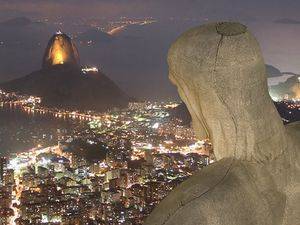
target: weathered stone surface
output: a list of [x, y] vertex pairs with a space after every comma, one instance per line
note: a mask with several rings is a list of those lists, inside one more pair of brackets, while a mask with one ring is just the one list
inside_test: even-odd
[[146, 225], [258, 225], [291, 225], [300, 224], [300, 175], [299, 171], [300, 129], [300, 123], [284, 126], [269, 96], [265, 71], [265, 64], [257, 41], [244, 25], [227, 22], [207, 24], [190, 30], [181, 35], [172, 46], [169, 52], [168, 59], [171, 81], [178, 87], [178, 91], [182, 99], [186, 104], [191, 114], [195, 131], [199, 138], [210, 138], [214, 146], [214, 151], [218, 161], [202, 170], [180, 185], [156, 207], [146, 221]]

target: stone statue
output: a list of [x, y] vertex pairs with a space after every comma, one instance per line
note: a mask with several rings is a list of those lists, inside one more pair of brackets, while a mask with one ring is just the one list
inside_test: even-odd
[[279, 115], [270, 98], [268, 91], [264, 61], [257, 41], [243, 24], [229, 22], [209, 24], [194, 28], [181, 35], [171, 47], [168, 54], [169, 74], [171, 81], [175, 84], [182, 99], [186, 104], [192, 116], [193, 127], [199, 139], [209, 138], [212, 142], [217, 162], [212, 164], [195, 174], [169, 194], [154, 210], [144, 224], [149, 225], [295, 225], [300, 224], [300, 177], [299, 168], [300, 132], [300, 122], [284, 126]]

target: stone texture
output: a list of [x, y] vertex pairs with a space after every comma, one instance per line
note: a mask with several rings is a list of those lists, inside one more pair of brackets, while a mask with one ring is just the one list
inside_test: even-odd
[[243, 24], [224, 22], [204, 25], [190, 30], [181, 35], [170, 48], [168, 58], [170, 79], [175, 84], [182, 99], [186, 104], [192, 116], [194, 130], [199, 138], [210, 138], [214, 147], [214, 151], [218, 161], [200, 171], [179, 186], [156, 207], [144, 224], [149, 225], [252, 225], [291, 225], [300, 224], [300, 179], [299, 168], [300, 132], [300, 123], [284, 126], [269, 96], [265, 71], [265, 64], [257, 41]]

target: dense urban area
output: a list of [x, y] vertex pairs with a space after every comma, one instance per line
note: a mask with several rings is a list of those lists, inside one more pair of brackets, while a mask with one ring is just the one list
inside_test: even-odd
[[179, 104], [175, 102], [161, 103], [139, 102], [130, 104], [128, 108], [121, 110], [117, 109], [104, 113], [71, 111], [46, 108], [40, 105], [41, 101], [39, 97], [21, 95], [0, 91], [1, 107], [17, 108], [26, 114], [53, 117], [59, 120], [71, 120], [81, 125], [71, 129], [58, 129], [55, 135], [56, 144], [48, 146], [43, 141], [48, 135], [34, 136], [36, 147], [1, 157], [0, 168], [0, 206], [1, 224], [141, 224], [145, 218], [158, 203], [176, 186], [196, 171], [213, 161], [212, 150], [210, 143], [196, 139], [190, 127], [183, 125], [181, 120], [171, 116], [173, 109]]
[[[175, 102], [160, 103], [140, 102], [130, 103], [128, 108], [111, 110], [105, 113], [71, 111], [42, 107], [40, 97], [22, 95], [0, 91], [1, 107], [8, 107], [14, 110], [18, 109], [32, 116], [41, 116], [52, 117], [58, 120], [70, 120], [79, 125], [70, 129], [57, 129], [54, 134], [42, 134], [32, 137], [35, 145], [32, 149], [14, 153], [1, 157], [0, 166], [0, 224], [141, 224], [145, 218], [158, 203], [175, 187], [196, 171], [214, 161], [211, 144], [207, 141], [200, 141], [196, 139], [191, 128], [183, 123], [181, 119], [172, 115], [172, 111], [179, 105]], [[286, 107], [288, 116], [299, 113], [299, 102], [285, 100], [277, 103]], [[56, 143], [52, 145], [42, 139], [49, 139], [49, 135]], [[282, 119], [288, 123], [288, 118]]]

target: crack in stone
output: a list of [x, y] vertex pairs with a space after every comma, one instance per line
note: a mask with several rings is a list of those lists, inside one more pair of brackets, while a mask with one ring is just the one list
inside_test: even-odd
[[[226, 107], [232, 120], [234, 125], [235, 131], [234, 153], [234, 157], [236, 156], [237, 140], [237, 132], [238, 128], [237, 127], [237, 123], [232, 112], [229, 110], [229, 106], [228, 105], [225, 101], [220, 94], [219, 95], [217, 91], [216, 92], [217, 95], [222, 104]], [[222, 45], [224, 39], [224, 35], [221, 34], [221, 37], [217, 45], [217, 49], [215, 58], [215, 62], [213, 72], [213, 82], [216, 90], [217, 90], [216, 80], [214, 74], [215, 74], [217, 70], [216, 69], [219, 56], [220, 49]], [[217, 27], [216, 28], [217, 30]]]

